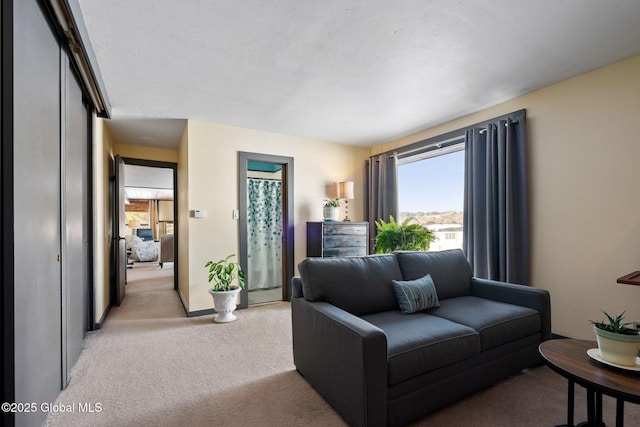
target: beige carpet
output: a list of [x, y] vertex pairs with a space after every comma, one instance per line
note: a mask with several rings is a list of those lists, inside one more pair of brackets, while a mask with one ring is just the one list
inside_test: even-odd
[[[295, 370], [292, 359], [290, 307], [288, 303], [267, 304], [238, 311], [239, 321], [223, 325], [212, 323], [212, 316], [186, 318], [167, 272], [152, 272], [150, 281], [141, 276], [129, 275], [126, 297], [122, 306], [113, 308], [102, 330], [88, 334], [85, 348], [73, 370], [70, 386], [60, 394], [57, 401], [73, 411], [51, 414], [44, 425], [53, 426], [343, 426], [344, 422]], [[526, 372], [449, 406], [416, 422], [415, 426], [472, 426], [477, 427], [516, 426], [553, 426], [566, 421], [566, 381], [544, 366]], [[639, 406], [626, 403], [626, 426], [640, 426]], [[576, 387], [576, 422], [585, 419], [584, 391]], [[605, 421], [612, 426], [615, 409], [614, 400], [605, 397]], [[100, 412], [81, 412], [79, 408], [87, 403]]]

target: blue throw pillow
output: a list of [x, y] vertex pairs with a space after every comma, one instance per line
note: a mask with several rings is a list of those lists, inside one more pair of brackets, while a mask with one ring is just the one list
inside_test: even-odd
[[410, 281], [401, 281], [393, 280], [394, 291], [402, 313], [409, 314], [426, 309], [440, 306], [434, 283], [430, 275], [428, 274], [422, 278]]

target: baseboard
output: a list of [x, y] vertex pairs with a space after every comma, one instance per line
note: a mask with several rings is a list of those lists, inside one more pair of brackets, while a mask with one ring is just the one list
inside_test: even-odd
[[103, 314], [98, 322], [94, 323], [94, 327], [93, 330], [100, 330], [106, 320], [112, 306], [110, 303], [105, 310]]
[[[196, 317], [206, 315], [216, 314], [217, 312], [212, 307], [211, 309], [199, 310], [197, 311], [187, 312], [187, 317]], [[236, 306], [236, 310], [241, 310], [242, 308], [238, 305]]]
[[189, 317], [189, 313], [187, 307], [187, 306], [185, 303], [183, 295], [179, 287], [176, 290], [177, 292], [181, 303], [184, 311], [187, 316], [188, 317]]
[[206, 309], [204, 310], [195, 311], [191, 312], [187, 312], [187, 317], [196, 317], [205, 315], [209, 315], [214, 314], [216, 313], [214, 309]]

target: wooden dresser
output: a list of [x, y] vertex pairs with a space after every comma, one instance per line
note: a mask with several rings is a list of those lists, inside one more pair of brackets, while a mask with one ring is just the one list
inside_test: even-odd
[[367, 255], [368, 251], [367, 247], [368, 243], [368, 222], [333, 222], [311, 221], [307, 223], [307, 257], [337, 257], [358, 256]]

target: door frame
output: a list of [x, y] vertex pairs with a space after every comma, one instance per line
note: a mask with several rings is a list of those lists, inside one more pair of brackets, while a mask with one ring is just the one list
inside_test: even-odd
[[177, 163], [171, 162], [152, 160], [122, 157], [125, 165], [133, 165], [151, 167], [168, 169], [172, 169], [173, 177], [173, 191], [174, 203], [173, 202], [174, 227], [174, 290], [178, 290], [178, 278], [179, 264], [177, 254], [179, 253], [178, 248], [179, 241], [178, 234], [178, 206], [177, 202], [178, 198]]
[[[247, 197], [248, 193], [247, 184], [247, 177], [248, 165], [249, 161], [256, 162], [278, 164], [282, 165], [283, 205], [283, 241], [282, 280], [282, 301], [289, 301], [291, 296], [290, 282], [294, 274], [294, 205], [293, 201], [294, 189], [294, 159], [289, 157], [247, 152], [238, 152], [239, 192], [239, 262], [243, 270], [247, 273], [248, 261], [247, 228], [247, 210], [248, 206]], [[248, 288], [241, 290], [239, 308], [248, 308]]]

